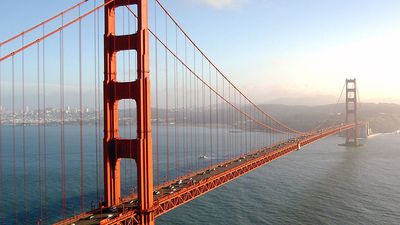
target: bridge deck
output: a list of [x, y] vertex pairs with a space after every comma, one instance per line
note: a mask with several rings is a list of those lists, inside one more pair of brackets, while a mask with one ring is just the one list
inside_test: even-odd
[[[161, 215], [202, 195], [257, 168], [296, 150], [301, 146], [304, 146], [328, 136], [353, 128], [355, 124], [347, 124], [333, 127], [298, 137], [278, 144], [273, 146], [263, 148], [219, 164], [188, 175], [177, 180], [162, 185], [156, 188], [154, 195], [154, 208], [156, 217]], [[104, 224], [137, 224], [138, 206], [137, 199], [134, 197], [125, 201], [120, 205], [110, 208], [100, 208], [57, 223], [58, 224], [72, 224], [81, 225]]]

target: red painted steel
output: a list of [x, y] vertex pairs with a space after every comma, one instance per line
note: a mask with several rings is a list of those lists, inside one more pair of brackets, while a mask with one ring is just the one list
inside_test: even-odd
[[[148, 0], [116, 0], [105, 7], [105, 20], [104, 61], [105, 69], [104, 92], [104, 184], [105, 200], [104, 205], [107, 207], [119, 204], [121, 200], [120, 187], [120, 158], [132, 158], [136, 160], [137, 168], [137, 175], [139, 207], [139, 215], [138, 219], [139, 223], [149, 225], [154, 224], [153, 193], [153, 177], [151, 127], [150, 98], [149, 57], [148, 11]], [[137, 138], [133, 140], [123, 139], [119, 138], [118, 121], [118, 101], [123, 99], [132, 99], [136, 101], [137, 109]], [[121, 35], [119, 36], [115, 35], [115, 8], [136, 4], [138, 9], [138, 30], [135, 34]], [[116, 55], [118, 51], [130, 50], [135, 49], [137, 53], [138, 76], [137, 80], [128, 82], [117, 82]]]
[[352, 145], [357, 146], [358, 144], [358, 139], [357, 141], [358, 133], [358, 128], [357, 123], [358, 125], [357, 116], [358, 111], [357, 108], [357, 92], [356, 79], [346, 79], [346, 123], [354, 123], [356, 127], [352, 130], [347, 131], [346, 136], [346, 145]]

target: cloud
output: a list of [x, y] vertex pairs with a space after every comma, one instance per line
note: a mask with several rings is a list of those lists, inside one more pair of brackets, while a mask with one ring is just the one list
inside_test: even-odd
[[227, 7], [232, 8], [232, 7], [235, 8], [242, 6], [243, 4], [247, 2], [247, 0], [189, 0], [193, 3], [205, 5], [215, 8], [220, 9]]

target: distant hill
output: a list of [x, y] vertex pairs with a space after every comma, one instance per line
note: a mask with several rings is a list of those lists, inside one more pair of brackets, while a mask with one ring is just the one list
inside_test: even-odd
[[[312, 106], [292, 105], [265, 104], [259, 106], [264, 110], [280, 120], [281, 121], [296, 129], [305, 130], [311, 129], [317, 126], [328, 118], [335, 121], [344, 121], [345, 117], [345, 104]], [[392, 132], [400, 129], [400, 105], [396, 104], [380, 103], [381, 104], [369, 103], [361, 103], [359, 106], [359, 119], [369, 121], [373, 133], [381, 133]]]

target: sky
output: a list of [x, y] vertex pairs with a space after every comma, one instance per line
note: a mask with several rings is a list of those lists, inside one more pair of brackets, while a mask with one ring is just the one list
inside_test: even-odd
[[[361, 101], [366, 102], [385, 102], [400, 103], [400, 1], [394, 0], [337, 0], [333, 1], [325, 0], [181, 0], [169, 1], [161, 0], [166, 7], [195, 41], [225, 74], [247, 95], [257, 103], [318, 104], [335, 103], [346, 78], [357, 78]], [[0, 41], [31, 26], [78, 2], [77, 0], [62, 1], [46, 0], [29, 1], [23, 0], [3, 1], [0, 23], [1, 30]]]

